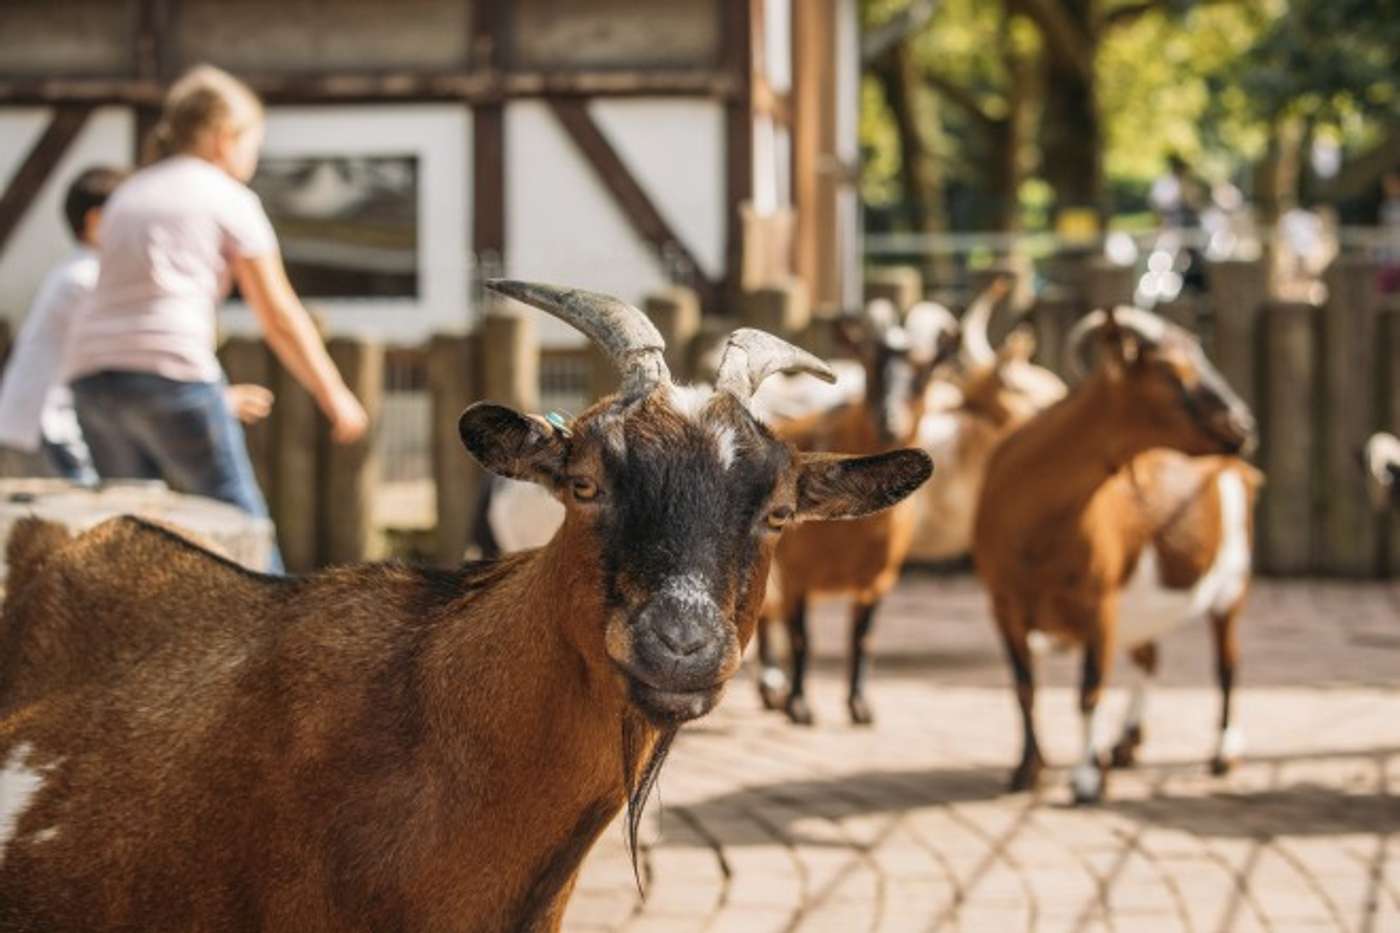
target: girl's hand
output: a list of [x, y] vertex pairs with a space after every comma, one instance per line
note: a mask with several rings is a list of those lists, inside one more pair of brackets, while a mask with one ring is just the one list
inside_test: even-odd
[[254, 384], [238, 384], [227, 386], [225, 393], [228, 406], [237, 419], [244, 424], [253, 424], [266, 418], [270, 412], [274, 401], [274, 394], [267, 388]]
[[323, 411], [331, 422], [331, 437], [336, 443], [343, 444], [353, 443], [358, 440], [365, 434], [368, 427], [368, 416], [360, 403], [348, 389], [343, 386], [333, 393], [323, 406]]

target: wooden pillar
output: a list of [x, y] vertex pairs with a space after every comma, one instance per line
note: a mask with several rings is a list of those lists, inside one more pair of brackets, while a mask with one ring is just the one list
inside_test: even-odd
[[1320, 310], [1307, 303], [1286, 303], [1266, 306], [1260, 314], [1262, 374], [1258, 387], [1262, 445], [1259, 458], [1266, 477], [1258, 517], [1258, 535], [1263, 567], [1272, 574], [1301, 575], [1313, 570], [1314, 522], [1314, 470], [1317, 448], [1314, 411], [1319, 362], [1316, 343]]
[[[271, 352], [260, 338], [235, 337], [224, 341], [219, 351], [220, 362], [230, 384], [255, 384], [276, 392], [279, 368]], [[273, 504], [276, 494], [276, 471], [275, 467], [277, 403], [274, 399], [273, 413], [259, 423], [244, 426], [248, 450], [258, 484], [268, 502]]]
[[725, 107], [725, 167], [726, 181], [725, 286], [722, 290], [725, 304], [738, 301], [744, 254], [744, 233], [741, 206], [751, 201], [753, 193], [754, 162], [753, 147], [753, 82], [754, 52], [752, 41], [760, 9], [760, 0], [721, 0], [724, 67], [738, 84], [739, 92], [727, 101]]
[[665, 359], [674, 379], [692, 379], [688, 367], [690, 358], [689, 347], [700, 327], [701, 313], [699, 296], [694, 290], [684, 286], [674, 285], [648, 295], [644, 298], [643, 309], [661, 334], [666, 346]]
[[350, 444], [337, 444], [327, 436], [321, 492], [321, 563], [337, 564], [361, 561], [370, 557], [374, 530], [375, 500], [380, 474], [375, 439], [382, 410], [384, 378], [384, 352], [380, 344], [358, 339], [334, 338], [328, 342], [328, 352], [347, 385], [364, 407], [369, 417], [370, 429], [360, 440]]
[[1267, 263], [1260, 260], [1239, 261], [1232, 260], [1213, 263], [1207, 267], [1207, 273], [1211, 326], [1205, 340], [1216, 364], [1227, 381], [1252, 408], [1255, 404], [1256, 368], [1255, 355], [1257, 319], [1269, 295]]
[[828, 279], [837, 271], [823, 268], [824, 264], [835, 265], [834, 251], [829, 243], [836, 230], [833, 191], [829, 174], [835, 155], [833, 150], [834, 114], [830, 105], [833, 99], [835, 25], [833, 0], [806, 0], [792, 4], [791, 22], [793, 31], [792, 146], [792, 179], [794, 204], [796, 208], [795, 273], [809, 286], [813, 298], [821, 305], [827, 298]]
[[1376, 572], [1379, 543], [1379, 521], [1369, 503], [1363, 484], [1357, 481], [1356, 455], [1380, 421], [1375, 406], [1377, 380], [1376, 363], [1377, 319], [1380, 297], [1377, 285], [1378, 265], [1371, 260], [1340, 258], [1326, 271], [1329, 298], [1323, 315], [1322, 458], [1321, 484], [1326, 493], [1321, 533], [1321, 571], [1353, 577], [1370, 576]]
[[437, 520], [433, 550], [434, 561], [441, 566], [455, 566], [463, 562], [483, 471], [461, 443], [458, 422], [462, 411], [481, 395], [478, 385], [479, 345], [475, 337], [438, 335], [429, 344], [427, 369], [431, 402], [431, 426], [433, 477], [436, 491]]

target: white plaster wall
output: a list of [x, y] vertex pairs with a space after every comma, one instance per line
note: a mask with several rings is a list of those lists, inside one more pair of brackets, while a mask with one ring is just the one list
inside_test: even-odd
[[[509, 276], [575, 286], [610, 294], [637, 303], [646, 293], [668, 283], [660, 258], [635, 232], [570, 137], [543, 102], [520, 100], [506, 107], [506, 268]], [[706, 138], [708, 131], [723, 139], [702, 113], [669, 117], [664, 113], [675, 102], [612, 102], [593, 111], [595, 119], [659, 208], [704, 264], [717, 263], [722, 251], [722, 225], [717, 240], [710, 224], [723, 221], [723, 198], [710, 193], [724, 182], [716, 167], [723, 164], [717, 140], [712, 148]], [[536, 331], [543, 346], [578, 346], [585, 341], [576, 331], [547, 315], [535, 313]], [[690, 207], [714, 198], [713, 213]]]
[[[22, 318], [47, 269], [73, 248], [74, 242], [61, 212], [64, 195], [73, 178], [84, 169], [98, 163], [129, 167], [133, 150], [134, 119], [127, 107], [103, 107], [93, 113], [16, 228], [0, 256], [0, 315], [16, 323]], [[0, 188], [6, 187], [17, 169], [49, 123], [51, 112], [48, 108], [0, 109]]]
[[792, 73], [791, 62], [792, 34], [791, 23], [791, 4], [795, 0], [764, 0], [764, 62], [767, 80], [775, 91], [782, 93], [790, 90]]
[[[434, 333], [464, 333], [474, 319], [468, 298], [470, 255], [472, 153], [470, 111], [461, 105], [397, 104], [270, 108], [263, 154], [279, 156], [410, 154], [418, 156], [419, 260], [419, 294], [417, 299], [366, 298], [314, 299], [314, 305], [325, 312], [331, 333], [358, 335], [408, 344], [420, 342]], [[220, 326], [226, 333], [256, 333], [256, 326], [247, 308], [232, 302], [220, 315]]]
[[675, 99], [666, 100], [630, 99], [626, 100], [596, 100], [588, 106], [594, 118], [670, 226], [680, 236], [709, 278], [719, 278], [723, 273], [726, 224], [725, 207], [726, 197], [724, 111], [721, 105], [712, 101]]

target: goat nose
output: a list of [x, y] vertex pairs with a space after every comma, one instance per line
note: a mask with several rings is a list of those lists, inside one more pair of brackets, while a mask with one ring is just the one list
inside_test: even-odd
[[704, 647], [706, 641], [704, 627], [679, 613], [668, 613], [655, 620], [653, 627], [656, 635], [669, 651], [680, 657], [686, 657], [694, 654]]

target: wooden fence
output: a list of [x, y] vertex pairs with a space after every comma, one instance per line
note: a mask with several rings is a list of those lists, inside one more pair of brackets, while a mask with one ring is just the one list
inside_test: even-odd
[[[1322, 305], [1271, 300], [1262, 262], [1225, 262], [1209, 267], [1207, 294], [1158, 307], [1160, 313], [1195, 330], [1229, 382], [1249, 401], [1260, 421], [1262, 442], [1255, 458], [1268, 477], [1256, 520], [1260, 566], [1268, 573], [1356, 577], [1395, 576], [1400, 570], [1400, 517], [1373, 512], [1366, 498], [1358, 460], [1359, 448], [1374, 429], [1400, 430], [1400, 300], [1381, 296], [1374, 262], [1342, 258], [1327, 272], [1328, 300]], [[355, 445], [335, 445], [315, 405], [259, 340], [236, 338], [224, 342], [219, 355], [231, 381], [265, 384], [278, 394], [272, 417], [246, 432], [254, 467], [268, 498], [287, 565], [294, 570], [360, 559], [371, 552], [380, 468], [373, 432]], [[464, 407], [481, 398], [529, 409], [538, 407], [541, 382], [551, 385], [549, 367], [568, 364], [570, 385], [592, 399], [613, 390], [616, 376], [593, 350], [539, 352], [529, 318], [494, 312], [469, 336], [440, 336], [414, 351], [422, 360], [431, 402], [431, 457], [437, 521], [427, 549], [431, 558], [446, 565], [460, 560], [467, 545], [481, 474], [459, 443], [456, 420]], [[649, 296], [644, 306], [667, 341], [668, 365], [680, 378], [704, 378], [705, 356], [733, 326], [756, 326], [785, 336], [821, 355], [836, 355], [831, 318], [815, 317], [800, 283], [750, 288], [732, 316], [702, 316], [695, 293], [677, 287]], [[1045, 289], [1022, 311], [1038, 332], [1040, 362], [1064, 375], [1064, 336], [1077, 318], [1092, 307], [1131, 300], [1132, 271], [1088, 260], [1069, 284]], [[385, 383], [385, 349], [362, 339], [331, 338], [329, 352], [379, 429]], [[904, 308], [927, 293], [916, 269], [872, 269], [867, 295], [885, 295]], [[993, 333], [1003, 332], [1018, 315], [1005, 313]], [[0, 358], [9, 346], [0, 332]]]

